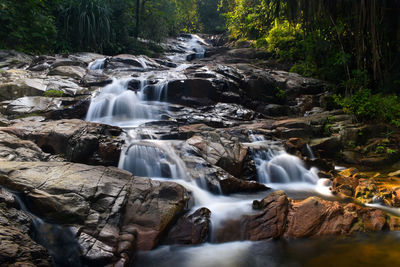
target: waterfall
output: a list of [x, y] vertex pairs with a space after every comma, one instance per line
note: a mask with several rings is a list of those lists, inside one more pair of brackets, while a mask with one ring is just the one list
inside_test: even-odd
[[97, 59], [89, 64], [88, 67], [89, 70], [99, 70], [104, 68], [106, 58], [101, 58], [103, 59]]
[[87, 115], [86, 120], [94, 122], [98, 122], [125, 127], [136, 126], [144, 122], [159, 119], [161, 111], [159, 107], [151, 105], [152, 104], [146, 100], [152, 100], [159, 101], [166, 98], [167, 88], [166, 84], [162, 83], [149, 86], [147, 80], [139, 80], [138, 86], [140, 87], [135, 91], [129, 89], [129, 85], [134, 80], [131, 78], [125, 78], [121, 79], [114, 79], [112, 83], [104, 87], [99, 94], [92, 97], [91, 103]]
[[184, 163], [169, 145], [162, 141], [156, 140], [147, 140], [140, 142], [134, 142], [129, 145], [122, 154], [120, 160], [119, 167], [131, 172], [136, 176], [159, 178], [185, 179], [189, 176]]
[[265, 184], [278, 183], [285, 183], [302, 182], [306, 183], [315, 184], [318, 182], [319, 178], [317, 174], [317, 169], [313, 168], [309, 170], [305, 167], [304, 163], [297, 157], [289, 154], [284, 151], [261, 150], [255, 153], [254, 160], [257, 169], [258, 177], [260, 182]]

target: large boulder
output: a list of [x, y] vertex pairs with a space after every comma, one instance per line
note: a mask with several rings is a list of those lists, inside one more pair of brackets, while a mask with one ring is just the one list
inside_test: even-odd
[[86, 69], [83, 68], [79, 66], [66, 66], [60, 65], [49, 71], [48, 75], [55, 76], [63, 76], [73, 78], [79, 80], [83, 78], [86, 74]]
[[87, 122], [81, 120], [73, 119], [71, 120], [63, 120], [43, 122], [24, 122], [18, 123], [6, 128], [2, 128], [2, 131], [15, 135], [24, 140], [30, 140], [37, 144], [46, 153], [61, 155], [69, 161], [76, 162], [94, 164], [113, 165], [117, 166], [122, 145], [124, 141], [117, 137], [123, 132], [120, 128], [103, 124]]
[[128, 172], [111, 167], [97, 167], [71, 163], [51, 162], [20, 163], [14, 162], [0, 162], [0, 185], [23, 194], [28, 208], [39, 217], [61, 224], [72, 224], [77, 228], [76, 237], [82, 247], [84, 259], [92, 264], [105, 265], [117, 262], [126, 267], [136, 249], [145, 250], [154, 248], [166, 232], [171, 223], [175, 221], [187, 205], [189, 197], [185, 189], [181, 186], [174, 183], [154, 181], [147, 178], [135, 178]]

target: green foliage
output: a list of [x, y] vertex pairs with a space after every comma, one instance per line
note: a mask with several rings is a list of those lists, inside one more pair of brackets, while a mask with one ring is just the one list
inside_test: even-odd
[[0, 41], [0, 49], [13, 49], [23, 51], [29, 53], [39, 53], [52, 50], [55, 43], [57, 31], [55, 25], [55, 20], [51, 13], [51, 6], [52, 1], [42, 0], [17, 1], [13, 0], [0, 0]]
[[64, 95], [63, 91], [54, 89], [52, 89], [45, 91], [43, 94], [43, 96], [48, 97], [62, 97]]
[[86, 51], [95, 51], [102, 52], [105, 46], [109, 45], [110, 39], [110, 19], [111, 11], [106, 1], [107, 0], [70, 0], [63, 3], [60, 8], [60, 13], [59, 20], [61, 31], [61, 38], [65, 38], [68, 45], [75, 50]]
[[352, 96], [343, 98], [339, 96], [336, 96], [336, 101], [339, 105], [343, 107], [344, 112], [355, 115], [357, 119], [365, 121], [368, 120], [374, 120], [385, 121], [390, 123], [396, 126], [400, 127], [400, 100], [398, 96], [392, 95], [372, 94], [370, 89], [361, 89], [354, 93]]
[[286, 60], [297, 60], [301, 58], [303, 54], [301, 42], [303, 41], [303, 32], [299, 24], [295, 25], [290, 25], [288, 21], [280, 22], [276, 20], [274, 25], [266, 36], [265, 38], [268, 45], [267, 48], [269, 52], [273, 52], [279, 59]]
[[218, 5], [220, 2], [220, 0], [197, 0], [197, 9], [199, 24], [199, 28], [201, 32], [208, 33], [222, 33], [225, 29], [225, 20], [222, 14], [222, 11], [218, 9]]

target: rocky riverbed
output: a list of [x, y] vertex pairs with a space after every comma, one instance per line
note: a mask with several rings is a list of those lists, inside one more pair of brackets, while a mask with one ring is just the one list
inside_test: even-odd
[[266, 51], [249, 48], [231, 48], [214, 37], [185, 36], [164, 43], [165, 53], [156, 58], [130, 55], [107, 56], [88, 53], [34, 57], [13, 51], [0, 51], [0, 235], [0, 266], [133, 266], [138, 259], [145, 265], [157, 264], [143, 258], [144, 252], [163, 246], [184, 245], [191, 249], [202, 243], [241, 245], [247, 247], [249, 241], [286, 240], [298, 238], [319, 238], [323, 236], [354, 236], [359, 232], [399, 231], [400, 199], [400, 130], [385, 124], [362, 124], [335, 107], [332, 97], [334, 85], [278, 69]]

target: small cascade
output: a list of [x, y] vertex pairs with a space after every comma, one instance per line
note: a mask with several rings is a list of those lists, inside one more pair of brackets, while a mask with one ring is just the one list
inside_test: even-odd
[[265, 184], [302, 182], [305, 183], [315, 184], [318, 182], [319, 178], [317, 174], [317, 169], [313, 168], [307, 170], [303, 162], [297, 157], [289, 154], [283, 151], [274, 151], [268, 150], [266, 151], [257, 151], [254, 157], [254, 160], [257, 170], [259, 181]]
[[99, 70], [104, 69], [105, 62], [106, 58], [101, 58], [103, 59], [97, 59], [89, 64], [88, 67], [89, 70]]
[[156, 140], [147, 140], [140, 142], [134, 142], [129, 145], [122, 154], [120, 160], [119, 167], [131, 172], [136, 176], [159, 178], [185, 179], [187, 177], [187, 173], [185, 165], [182, 160], [178, 157], [168, 145]]
[[19, 193], [6, 190], [14, 196], [22, 211], [26, 213], [31, 218], [33, 227], [32, 238], [39, 244], [47, 249], [52, 259], [53, 265], [57, 267], [70, 266], [74, 266], [78, 267], [83, 266], [81, 257], [82, 253], [81, 247], [75, 237], [74, 231], [69, 227], [64, 227], [59, 225], [46, 222], [37, 216], [30, 212], [25, 204], [24, 197]]
[[110, 85], [105, 86], [97, 96], [93, 97], [87, 114], [86, 120], [96, 122], [106, 123], [123, 127], [127, 127], [131, 126], [132, 122], [136, 122], [135, 124], [158, 119], [160, 111], [160, 108], [149, 104], [146, 100], [150, 95], [152, 99], [159, 100], [164, 96], [166, 86], [163, 84], [158, 84], [151, 87], [148, 85], [146, 80], [140, 80], [139, 90], [135, 91], [129, 90], [129, 83], [133, 79], [129, 78], [123, 79], [115, 79]]
[[311, 160], [315, 160], [316, 158], [310, 146], [308, 145], [310, 144], [306, 144], [306, 147], [308, 155]]

